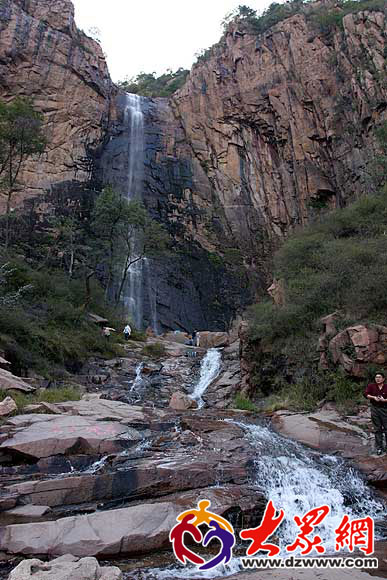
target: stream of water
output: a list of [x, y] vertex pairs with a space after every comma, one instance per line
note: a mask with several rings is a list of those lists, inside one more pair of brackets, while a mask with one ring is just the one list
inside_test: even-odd
[[[144, 168], [144, 119], [142, 103], [143, 98], [138, 95], [127, 93], [124, 114], [124, 119], [129, 135], [128, 160], [127, 195], [128, 200], [138, 199], [142, 199], [143, 190]], [[128, 273], [128, 280], [124, 291], [123, 300], [133, 321], [137, 328], [142, 328], [143, 316], [143, 260], [138, 260], [130, 266]], [[133, 244], [135, 251], [132, 260], [139, 255], [141, 242], [137, 237], [133, 240]]]
[[219, 374], [221, 366], [221, 350], [214, 348], [208, 350], [201, 363], [199, 380], [195, 386], [191, 398], [198, 403], [198, 408], [202, 408], [204, 404], [202, 397], [208, 387]]
[[[325, 504], [331, 507], [330, 513], [318, 527], [318, 532], [327, 553], [334, 553], [334, 532], [345, 514], [351, 519], [372, 516], [376, 522], [385, 520], [387, 513], [386, 506], [365, 483], [360, 474], [343, 460], [335, 456], [327, 455], [311, 450], [296, 442], [285, 438], [273, 432], [269, 427], [232, 421], [244, 430], [247, 438], [256, 451], [252, 481], [258, 492], [263, 492], [267, 500], [272, 500], [276, 508], [285, 510], [285, 518], [275, 533], [282, 549], [280, 556], [289, 556], [284, 547], [293, 542], [299, 530], [293, 519], [295, 515], [303, 516], [309, 510]], [[198, 572], [196, 567], [169, 566], [171, 567], [144, 572], [142, 578], [156, 578], [162, 580], [176, 578], [206, 578], [225, 577], [241, 571], [239, 558], [233, 558], [228, 565], [205, 572]], [[258, 555], [264, 557], [264, 552]]]

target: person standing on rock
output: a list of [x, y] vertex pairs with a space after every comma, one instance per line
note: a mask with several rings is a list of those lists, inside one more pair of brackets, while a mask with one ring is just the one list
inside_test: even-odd
[[200, 338], [199, 334], [197, 330], [194, 330], [192, 334], [192, 342], [194, 346], [199, 347], [199, 344]]
[[[375, 432], [375, 442], [377, 455], [382, 455], [385, 450], [387, 450], [387, 385], [385, 382], [385, 377], [383, 373], [379, 372], [375, 376], [375, 383], [371, 383], [367, 385], [364, 395], [371, 402], [371, 418]], [[385, 448], [383, 448], [383, 435], [385, 438]]]
[[129, 324], [127, 324], [124, 329], [123, 332], [124, 336], [126, 341], [128, 341], [131, 334], [132, 330]]

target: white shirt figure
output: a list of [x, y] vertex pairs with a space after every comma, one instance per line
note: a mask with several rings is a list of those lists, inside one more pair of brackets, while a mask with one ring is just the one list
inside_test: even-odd
[[124, 329], [123, 331], [124, 335], [128, 336], [129, 337], [131, 333], [131, 328], [129, 324], [127, 324]]

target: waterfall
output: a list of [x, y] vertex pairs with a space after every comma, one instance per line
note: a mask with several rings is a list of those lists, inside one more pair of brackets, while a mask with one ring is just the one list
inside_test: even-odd
[[128, 170], [127, 193], [129, 200], [134, 199], [141, 199], [143, 191], [144, 161], [144, 116], [142, 110], [142, 97], [134, 94], [127, 93], [124, 114], [125, 123], [129, 130]]
[[340, 458], [311, 451], [296, 442], [280, 436], [267, 427], [238, 423], [246, 432], [247, 437], [258, 451], [255, 461], [255, 485], [262, 490], [268, 501], [272, 500], [275, 507], [284, 510], [285, 517], [276, 533], [283, 548], [294, 540], [299, 530], [293, 519], [294, 515], [303, 515], [311, 509], [323, 505], [330, 505], [331, 511], [318, 527], [318, 532], [328, 553], [334, 553], [334, 535], [331, 531], [337, 528], [346, 513], [350, 519], [371, 516], [379, 520], [386, 516], [385, 508], [382, 503], [374, 498], [372, 493], [358, 473]]
[[[124, 113], [124, 121], [129, 133], [128, 162], [127, 195], [128, 200], [138, 199], [142, 200], [143, 189], [144, 167], [144, 117], [142, 109], [142, 97], [134, 94], [127, 93], [126, 97]], [[143, 260], [137, 260], [129, 269], [127, 286], [124, 291], [123, 301], [131, 316], [131, 317], [137, 328], [142, 328], [143, 312]], [[140, 247], [141, 239], [134, 239], [134, 243], [135, 257], [137, 257]]]
[[[281, 557], [290, 556], [285, 547], [293, 542], [299, 530], [292, 518], [296, 515], [303, 516], [308, 510], [327, 504], [332, 510], [316, 530], [329, 554], [334, 552], [334, 532], [345, 514], [354, 519], [370, 516], [376, 521], [383, 522], [387, 516], [385, 506], [381, 500], [376, 499], [359, 474], [341, 458], [310, 450], [297, 442], [278, 435], [265, 426], [253, 425], [226, 419], [244, 429], [247, 438], [257, 451], [252, 477], [252, 483], [259, 492], [263, 492], [267, 500], [272, 500], [276, 508], [285, 510], [285, 517], [275, 533], [280, 543], [282, 550]], [[225, 577], [242, 571], [239, 558], [234, 556], [228, 564], [206, 572], [199, 572], [195, 566], [183, 567], [175, 563], [164, 569], [150, 569], [142, 572], [141, 578], [155, 578], [159, 580], [213, 578]], [[261, 558], [267, 557], [264, 551], [256, 555]], [[317, 552], [310, 555], [316, 558]], [[350, 554], [344, 551], [343, 556]], [[294, 556], [300, 557], [297, 551]], [[278, 576], [273, 572], [273, 578]]]
[[221, 364], [221, 351], [217, 349], [213, 348], [208, 350], [201, 363], [199, 380], [194, 389], [191, 398], [197, 401], [199, 408], [203, 407], [204, 403], [202, 396], [212, 381], [216, 378], [219, 373]]
[[141, 387], [143, 381], [142, 376], [142, 370], [144, 366], [144, 363], [140, 363], [136, 368], [136, 375], [132, 385], [130, 389], [130, 392], [138, 390], [139, 387]]

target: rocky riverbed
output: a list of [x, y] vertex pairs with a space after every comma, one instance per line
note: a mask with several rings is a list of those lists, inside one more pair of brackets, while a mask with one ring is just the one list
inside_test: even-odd
[[[29, 578], [30, 564], [46, 578], [77, 578], [84, 566], [88, 574], [78, 578], [118, 579], [120, 573], [111, 568], [110, 561], [124, 571], [124, 578], [160, 578], [160, 569], [174, 562], [170, 548], [169, 533], [181, 511], [191, 508], [202, 498], [210, 499], [214, 511], [232, 521], [236, 530], [258, 525], [273, 483], [270, 473], [283, 473], [277, 484], [282, 491], [277, 499], [291, 511], [295, 505], [289, 497], [288, 489], [305, 486], [304, 479], [285, 482], [288, 472], [315, 479], [316, 488], [330, 497], [332, 490], [345, 496], [345, 505], [356, 513], [356, 495], [361, 487], [365, 500], [358, 510], [374, 509], [381, 535], [385, 516], [382, 496], [369, 490], [352, 468], [334, 455], [341, 455], [357, 465], [375, 489], [385, 489], [387, 460], [369, 456], [369, 435], [355, 419], [342, 420], [334, 409], [327, 408], [316, 415], [277, 413], [273, 419], [274, 426], [285, 435], [301, 441], [317, 451], [311, 451], [272, 432], [265, 417], [258, 417], [231, 408], [240, 377], [238, 342], [219, 336], [207, 337], [206, 348], [194, 349], [168, 337], [163, 340], [164, 353], [157, 362], [145, 356], [137, 343], [127, 343], [127, 356], [108, 361], [90, 361], [79, 379], [85, 392], [82, 400], [51, 405], [39, 404], [24, 414], [10, 417], [2, 424], [0, 444], [0, 525], [0, 549], [5, 579], [21, 558], [34, 558], [33, 563], [23, 563], [25, 576], [12, 575], [9, 579]], [[203, 408], [190, 398], [200, 382]], [[179, 408], [168, 406], [175, 393], [179, 393]], [[305, 511], [312, 499], [304, 497], [301, 508]], [[172, 570], [164, 578], [185, 577]], [[327, 452], [332, 459], [327, 460], [318, 451]], [[221, 358], [209, 354], [215, 347]], [[107, 564], [100, 568], [95, 558]], [[336, 509], [341, 510], [340, 497]]]

